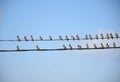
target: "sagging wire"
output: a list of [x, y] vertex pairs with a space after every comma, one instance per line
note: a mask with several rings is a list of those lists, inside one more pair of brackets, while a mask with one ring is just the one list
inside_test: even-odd
[[70, 43], [68, 46], [67, 48], [66, 45], [63, 44], [63, 47], [62, 48], [54, 49], [40, 49], [40, 48], [37, 44], [35, 49], [20, 49], [18, 45], [17, 45], [15, 50], [0, 50], [0, 52], [17, 52], [30, 51], [56, 51], [69, 50], [90, 50], [103, 49], [120, 49], [120, 47], [116, 46], [115, 42], [114, 41], [111, 47], [107, 42], [106, 45], [102, 45], [104, 44], [102, 43], [101, 42], [99, 47], [95, 44], [93, 44], [93, 47], [91, 47], [87, 44], [89, 43], [86, 43], [86, 47], [82, 47], [79, 43], [79, 45], [76, 45], [78, 46], [74, 48]]
[[43, 37], [41, 36], [39, 36], [39, 39], [34, 39], [32, 35], [31, 35], [29, 40], [25, 35], [23, 39], [21, 39], [20, 36], [17, 36], [17, 40], [0, 40], [1, 41], [20, 41], [18, 42], [23, 41], [27, 41], [25, 42], [32, 41], [64, 41], [62, 40], [67, 41], [74, 40], [72, 41], [79, 40], [89, 40], [98, 39], [96, 40], [101, 39], [109, 39], [107, 40], [112, 39], [116, 39], [120, 38], [118, 34], [119, 33], [115, 33], [114, 35], [111, 33], [108, 34], [108, 33], [105, 35], [104, 35], [101, 33], [99, 37], [96, 33], [95, 37], [92, 37], [89, 33], [89, 35], [86, 34], [84, 38], [80, 38], [79, 35], [73, 36], [73, 35], [70, 37], [69, 37], [66, 35], [64, 39], [60, 34], [58, 37], [58, 39], [53, 39], [52, 36], [48, 36], [50, 37], [47, 39], [43, 39]]

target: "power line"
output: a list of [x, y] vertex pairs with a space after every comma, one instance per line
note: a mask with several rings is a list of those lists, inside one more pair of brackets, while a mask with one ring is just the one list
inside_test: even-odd
[[78, 48], [66, 49], [62, 48], [58, 49], [38, 49], [40, 50], [36, 49], [28, 49], [14, 50], [0, 50], [0, 52], [20, 52], [33, 51], [59, 51], [72, 50], [95, 50], [100, 49], [98, 50], [103, 49], [120, 49], [120, 47], [111, 47], [107, 48], [109, 47], [105, 47], [103, 48], [99, 47], [97, 48]]
[[106, 45], [102, 45], [104, 44], [102, 43], [101, 42], [99, 47], [95, 44], [93, 44], [93, 48], [92, 46], [91, 48], [87, 42], [85, 47], [83, 47], [79, 44], [78, 46], [77, 44], [77, 48], [73, 48], [71, 44], [67, 45], [69, 46], [67, 48], [66, 45], [63, 44], [63, 48], [53, 49], [42, 49], [37, 45], [36, 44], [36, 49], [21, 49], [17, 44], [16, 49], [17, 50], [0, 50], [0, 52], [17, 52], [30, 51], [56, 51], [69, 50], [87, 50], [100, 49], [120, 49], [120, 47], [116, 46], [115, 42], [114, 41], [112, 46], [110, 46], [107, 42]]
[[50, 37], [47, 39], [45, 39], [41, 36], [39, 36], [39, 39], [34, 39], [32, 35], [30, 35], [30, 39], [29, 39], [25, 36], [24, 35], [24, 39], [22, 39], [18, 36], [17, 35], [17, 40], [0, 40], [1, 42], [4, 41], [12, 41], [10, 42], [16, 41], [20, 41], [18, 42], [23, 41], [27, 41], [25, 42], [30, 41], [67, 41], [74, 40], [72, 41], [78, 40], [76, 41], [83, 40], [91, 40], [98, 39], [96, 40], [103, 39], [109, 39], [107, 40], [112, 39], [119, 39], [120, 38], [117, 32], [116, 34], [115, 32], [114, 37], [112, 33], [108, 34], [108, 33], [105, 35], [104, 35], [101, 33], [99, 37], [96, 33], [95, 37], [93, 37], [89, 34], [90, 35], [86, 35], [84, 36], [86, 37], [82, 38], [77, 35], [75, 36], [71, 35], [71, 37], [68, 37], [67, 34], [64, 38], [60, 35], [59, 34], [58, 39], [53, 39], [52, 36], [48, 36]]

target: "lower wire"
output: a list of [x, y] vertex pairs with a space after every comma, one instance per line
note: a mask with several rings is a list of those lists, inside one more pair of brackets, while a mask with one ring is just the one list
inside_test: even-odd
[[99, 47], [97, 48], [76, 48], [68, 49], [70, 48], [66, 49], [62, 48], [56, 49], [38, 49], [40, 50], [36, 49], [27, 49], [13, 50], [0, 50], [0, 52], [21, 52], [34, 51], [59, 51], [72, 50], [95, 50], [100, 49], [98, 50], [102, 49], [100, 50], [105, 49], [120, 49], [120, 47], [111, 47], [107, 48], [109, 47], [105, 47], [103, 48]]

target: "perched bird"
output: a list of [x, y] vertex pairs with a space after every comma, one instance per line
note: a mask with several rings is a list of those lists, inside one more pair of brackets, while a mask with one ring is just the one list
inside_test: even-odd
[[106, 33], [106, 38], [109, 39], [109, 35], [107, 34]]
[[89, 33], [89, 39], [91, 39], [92, 41], [92, 37]]
[[93, 44], [94, 48], [97, 48], [96, 44]]
[[88, 38], [88, 36], [86, 34], [85, 37], [86, 41]]
[[36, 49], [39, 50], [40, 50], [39, 46], [37, 45], [36, 44]]
[[78, 35], [76, 35], [76, 40], [80, 40], [80, 39]]
[[67, 49], [65, 45], [62, 46], [64, 47], [62, 48]]
[[111, 32], [110, 34], [110, 38], [113, 39], [113, 36]]
[[116, 34], [115, 32], [115, 36], [118, 40], [119, 36], [117, 33]]
[[116, 45], [115, 42], [113, 42], [113, 46], [115, 49]]
[[33, 42], [34, 41], [33, 36], [31, 34], [30, 38]]
[[26, 36], [24, 36], [24, 40], [27, 41], [28, 41]]
[[77, 46], [80, 50], [81, 46], [81, 45], [77, 45]]
[[39, 37], [41, 41], [43, 40], [42, 36]]
[[69, 40], [69, 39], [67, 35], [65, 37], [68, 42]]
[[71, 36], [72, 40], [75, 40], [75, 37], [73, 36]]
[[97, 39], [99, 39], [97, 33], [95, 37]]
[[73, 45], [69, 44], [69, 47], [72, 51], [72, 46]]
[[59, 39], [62, 40], [63, 40], [61, 35], [59, 35]]
[[89, 48], [89, 46], [87, 42], [86, 44], [86, 48]]
[[18, 44], [16, 48], [17, 48], [17, 52], [18, 51], [20, 50]]
[[104, 48], [103, 44], [101, 42], [101, 48]]
[[52, 40], [52, 36], [49, 36], [49, 39]]
[[109, 44], [107, 43], [106, 42], [106, 47], [109, 48]]
[[20, 41], [20, 37], [18, 36], [17, 35], [17, 40]]
[[100, 34], [100, 39], [104, 39], [104, 38], [103, 34]]

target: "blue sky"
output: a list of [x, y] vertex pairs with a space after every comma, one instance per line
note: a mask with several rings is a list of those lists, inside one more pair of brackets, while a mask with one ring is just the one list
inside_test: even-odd
[[[119, 21], [120, 21], [120, 0], [0, 0], [0, 39], [15, 39], [18, 34], [22, 39], [25, 35], [28, 37], [31, 35], [38, 39], [41, 34], [44, 38], [48, 38], [49, 34], [56, 38], [60, 35], [64, 36], [67, 35], [69, 36], [78, 34], [80, 37], [84, 37], [85, 34], [91, 34], [93, 35], [103, 33], [108, 33], [112, 32], [113, 33], [117, 32], [120, 33], [119, 27], [120, 25]], [[120, 81], [118, 77], [120, 74], [119, 67], [120, 69], [120, 62], [118, 56], [103, 56], [106, 55], [120, 55], [120, 50], [118, 49], [112, 50], [100, 50], [88, 51], [90, 50], [82, 51], [66, 51], [44, 52], [31, 52], [9, 53], [0, 53], [0, 77], [1, 82], [58, 82], [111, 82], [115, 82]], [[71, 43], [75, 48], [77, 44], [81, 44], [84, 46], [85, 43], [88, 42], [89, 44], [98, 43], [95, 39], [94, 41], [72, 41], [67, 42], [67, 41], [61, 42], [63, 41], [57, 42], [4, 42], [0, 42], [0, 49], [16, 49], [16, 45], [19, 45], [21, 49], [35, 48], [35, 45], [38, 44], [42, 48], [58, 48], [62, 47], [62, 43], [67, 45]], [[107, 41], [109, 40], [104, 41], [100, 40], [99, 42], [107, 42], [111, 43], [111, 42], [115, 41], [119, 44], [120, 40], [115, 40]]]

